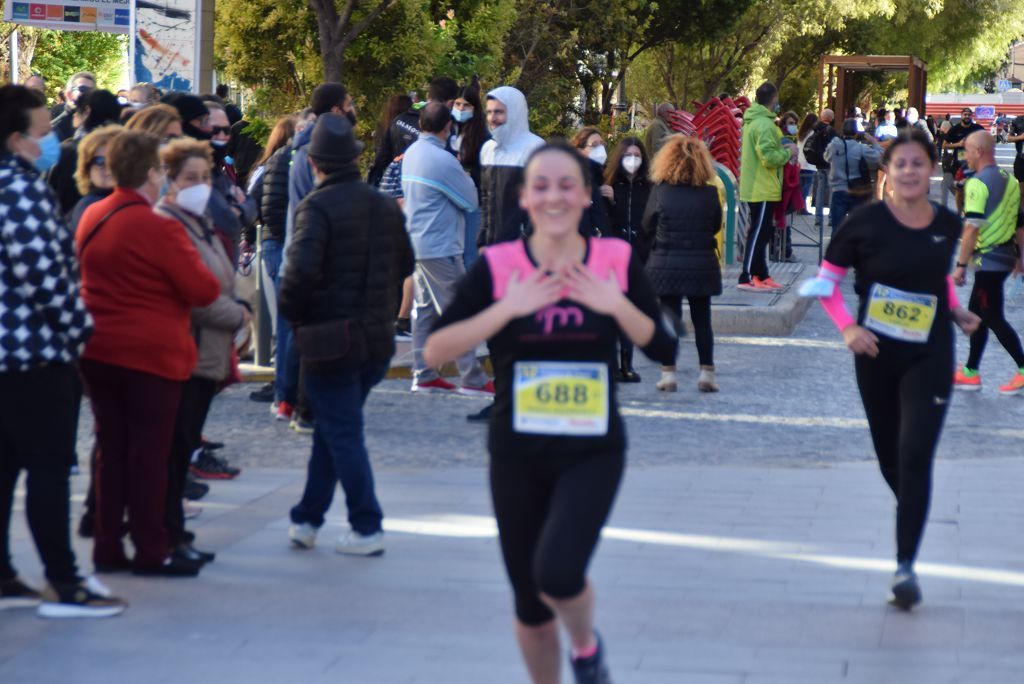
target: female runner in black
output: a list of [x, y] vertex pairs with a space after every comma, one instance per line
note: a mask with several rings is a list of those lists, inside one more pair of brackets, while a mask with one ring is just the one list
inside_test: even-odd
[[535, 684], [560, 683], [559, 621], [566, 628], [571, 644], [570, 660], [577, 683], [610, 683], [601, 642], [593, 627], [594, 592], [586, 577], [586, 569], [612, 505], [623, 472], [626, 436], [616, 405], [613, 377], [616, 345], [620, 330], [651, 359], [675, 358], [676, 336], [663, 321], [653, 289], [627, 242], [611, 238], [583, 238], [577, 230], [580, 218], [591, 199], [588, 163], [572, 147], [551, 142], [531, 154], [519, 203], [529, 215], [534, 232], [523, 240], [491, 246], [471, 268], [425, 346], [426, 363], [438, 366], [489, 339], [497, 392], [489, 430], [490, 482], [503, 556], [515, 596], [516, 634], [529, 674]]
[[[956, 214], [928, 200], [929, 179], [936, 160], [935, 150], [924, 135], [915, 130], [900, 134], [886, 150], [883, 163], [894, 191], [891, 197], [853, 210], [831, 242], [817, 278], [805, 283], [800, 294], [817, 297], [842, 333], [846, 346], [853, 352], [856, 377], [882, 475], [897, 498], [896, 532], [897, 570], [893, 581], [891, 602], [906, 611], [921, 601], [921, 592], [912, 568], [924, 530], [930, 499], [932, 465], [950, 397], [954, 356], [953, 323], [970, 336], [980, 319], [959, 305], [949, 273], [962, 224]], [[838, 286], [849, 268], [856, 269], [855, 289], [860, 301], [856, 321], [847, 311]]]

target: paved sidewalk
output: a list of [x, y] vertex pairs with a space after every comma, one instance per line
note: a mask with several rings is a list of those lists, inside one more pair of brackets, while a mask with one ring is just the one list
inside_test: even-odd
[[[604, 634], [617, 683], [745, 684], [916, 683], [1011, 684], [1024, 672], [1024, 540], [1020, 534], [1024, 504], [1019, 492], [1024, 467], [1018, 459], [939, 462], [931, 519], [919, 566], [926, 603], [912, 615], [902, 614], [884, 603], [893, 566], [893, 501], [872, 464], [864, 463], [805, 468], [700, 465], [631, 467], [592, 570], [599, 597], [598, 623]], [[130, 611], [111, 621], [47, 622], [22, 609], [0, 613], [0, 680], [6, 684], [166, 682], [495, 683], [526, 681], [512, 637], [510, 599], [498, 553], [482, 468], [386, 469], [379, 473], [380, 496], [387, 512], [388, 552], [382, 559], [350, 559], [333, 553], [333, 538], [343, 529], [336, 509], [313, 551], [293, 551], [286, 542], [286, 510], [298, 495], [304, 473], [297, 469], [250, 469], [236, 482], [216, 484], [196, 527], [204, 546], [219, 551], [218, 559], [196, 580], [154, 580], [110, 575], [108, 583], [132, 601]], [[40, 573], [20, 512], [16, 515], [14, 553], [23, 574], [34, 581]], [[88, 559], [89, 544], [78, 542], [79, 558]]]

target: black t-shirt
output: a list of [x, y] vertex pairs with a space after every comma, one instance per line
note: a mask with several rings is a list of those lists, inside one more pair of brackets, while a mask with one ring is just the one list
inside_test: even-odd
[[[488, 341], [495, 374], [496, 395], [490, 423], [489, 450], [494, 457], [523, 457], [534, 455], [573, 455], [624, 450], [626, 443], [625, 431], [615, 401], [615, 383], [611, 380], [619, 328], [612, 317], [597, 313], [573, 301], [564, 298], [551, 307], [566, 311], [575, 309], [583, 315], [543, 316], [543, 312], [515, 319]], [[608, 431], [602, 436], [574, 436], [537, 434], [516, 432], [513, 427], [513, 388], [515, 363], [525, 361], [599, 362], [608, 368]], [[631, 254], [628, 270], [627, 298], [656, 323], [655, 335], [643, 351], [652, 359], [674, 358], [677, 341], [664, 325], [657, 298], [639, 260]], [[479, 258], [458, 285], [456, 295], [435, 326], [435, 330], [472, 317], [494, 303], [491, 269], [486, 258]], [[536, 263], [529, 251], [528, 240], [522, 239], [534, 268]], [[585, 262], [590, 258], [592, 239], [588, 244]]]
[[[1009, 125], [1009, 133], [1014, 136], [1024, 134], [1024, 115], [1013, 118]], [[1016, 150], [1016, 154], [1020, 155], [1024, 149], [1024, 141], [1016, 141], [1015, 143]]]
[[[969, 126], [965, 126], [961, 123], [952, 127], [945, 137], [945, 142], [952, 144], [964, 141], [967, 137], [975, 132], [984, 130], [984, 128], [974, 121]], [[958, 159], [963, 159], [963, 148], [958, 148], [954, 150]]]
[[[950, 271], [961, 230], [960, 219], [948, 209], [935, 205], [935, 216], [930, 225], [922, 229], [908, 228], [898, 221], [883, 201], [859, 207], [849, 214], [841, 229], [833, 238], [826, 252], [826, 260], [837, 266], [856, 269], [855, 290], [860, 299], [857, 320], [863, 326], [871, 287], [877, 284], [911, 293], [934, 295], [937, 299], [935, 318], [928, 341], [929, 345], [949, 339], [950, 323], [947, 275]], [[919, 349], [921, 344], [903, 342], [881, 335], [879, 341]]]

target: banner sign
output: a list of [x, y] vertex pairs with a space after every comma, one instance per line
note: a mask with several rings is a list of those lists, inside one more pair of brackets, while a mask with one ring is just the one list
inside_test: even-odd
[[133, 31], [135, 36], [132, 46], [132, 83], [149, 82], [165, 92], [176, 91], [194, 91], [198, 85], [198, 51], [200, 44], [200, 26], [199, 19], [202, 0], [136, 0]]
[[131, 0], [73, 0], [69, 3], [54, 4], [39, 2], [26, 2], [6, 0], [3, 17], [4, 21], [51, 30], [92, 31], [126, 34], [130, 29]]

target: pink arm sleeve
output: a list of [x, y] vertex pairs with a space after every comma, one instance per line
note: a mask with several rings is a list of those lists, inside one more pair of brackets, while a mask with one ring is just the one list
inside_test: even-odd
[[953, 310], [960, 307], [961, 304], [957, 296], [952, 276], [947, 275], [948, 297], [949, 309]]
[[848, 269], [840, 267], [823, 260], [821, 266], [819, 277], [828, 279], [835, 283], [831, 295], [818, 298], [824, 309], [837, 327], [841, 331], [855, 322], [848, 310], [840, 290], [839, 286]]

